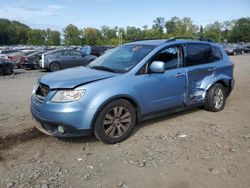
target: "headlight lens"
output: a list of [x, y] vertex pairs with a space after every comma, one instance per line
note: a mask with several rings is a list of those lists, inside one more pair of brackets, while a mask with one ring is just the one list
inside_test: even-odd
[[71, 102], [79, 100], [85, 93], [85, 90], [81, 90], [83, 89], [79, 90], [61, 90], [57, 91], [55, 95], [54, 96], [51, 101], [54, 102]]
[[34, 95], [39, 85], [40, 84], [36, 83], [32, 91], [32, 95]]

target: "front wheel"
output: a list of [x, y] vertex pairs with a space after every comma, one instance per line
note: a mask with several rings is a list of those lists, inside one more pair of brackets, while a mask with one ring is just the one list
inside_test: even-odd
[[60, 64], [55, 62], [56, 63], [51, 63], [50, 67], [49, 68], [50, 71], [53, 72], [61, 70], [61, 68]]
[[100, 140], [108, 144], [113, 144], [121, 142], [127, 138], [128, 138], [136, 124], [136, 113], [135, 109], [132, 104], [127, 101], [122, 99], [118, 99], [106, 105], [99, 113], [96, 120], [94, 127], [95, 136]]
[[218, 83], [217, 83], [209, 89], [206, 96], [205, 105], [205, 109], [209, 110], [207, 111], [218, 112], [224, 109], [225, 104], [226, 100], [226, 91], [224, 86]]

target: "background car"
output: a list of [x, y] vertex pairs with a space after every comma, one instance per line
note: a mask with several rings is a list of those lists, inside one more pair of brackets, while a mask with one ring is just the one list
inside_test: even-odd
[[2, 58], [0, 58], [0, 76], [2, 76], [6, 74], [12, 74], [13, 72], [13, 65], [9, 60]]
[[40, 67], [48, 70], [52, 72], [57, 71], [68, 68], [80, 66], [85, 66], [87, 65], [97, 57], [92, 55], [87, 55], [80, 51], [74, 50], [62, 49], [60, 50], [53, 50], [46, 53], [42, 55], [42, 59], [40, 61]]
[[13, 54], [11, 53], [19, 52], [19, 50], [1, 50], [0, 53], [0, 58], [8, 59], [8, 55]]
[[38, 69], [39, 67], [39, 60], [41, 59], [41, 55], [47, 51], [48, 50], [44, 50], [40, 51], [36, 51], [31, 53], [27, 55], [22, 56], [21, 59], [20, 63], [20, 67], [27, 69]]
[[246, 53], [250, 53], [250, 44], [249, 43], [244, 45], [243, 46], [243, 52]]
[[113, 48], [114, 47], [102, 46], [93, 46], [92, 45], [90, 54], [93, 55], [97, 56], [98, 57], [102, 55], [108, 50]]
[[243, 54], [243, 50], [242, 45], [237, 44], [234, 44], [230, 45], [224, 45], [224, 48], [227, 54], [230, 55], [236, 55]]

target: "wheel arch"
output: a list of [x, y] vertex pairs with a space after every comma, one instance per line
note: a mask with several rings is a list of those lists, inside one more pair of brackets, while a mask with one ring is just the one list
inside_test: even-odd
[[139, 104], [136, 99], [128, 95], [117, 95], [115, 96], [114, 96], [104, 101], [98, 108], [94, 115], [91, 123], [91, 126], [93, 129], [94, 125], [94, 124], [98, 115], [103, 108], [109, 103], [116, 100], [121, 99], [128, 101], [135, 109], [136, 113], [136, 122], [139, 122], [141, 119], [141, 108]]
[[206, 92], [216, 84], [218, 84], [218, 83], [222, 85], [226, 90], [227, 97], [229, 94], [231, 89], [230, 88], [230, 80], [220, 79], [215, 81], [206, 89]]

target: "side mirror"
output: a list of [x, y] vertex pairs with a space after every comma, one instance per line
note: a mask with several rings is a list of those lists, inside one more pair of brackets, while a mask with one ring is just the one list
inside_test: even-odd
[[151, 73], [164, 73], [165, 71], [165, 63], [161, 61], [153, 61], [150, 66], [149, 68]]

